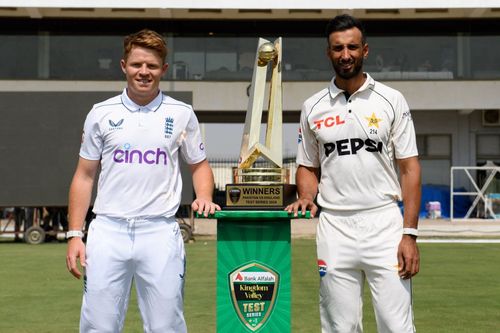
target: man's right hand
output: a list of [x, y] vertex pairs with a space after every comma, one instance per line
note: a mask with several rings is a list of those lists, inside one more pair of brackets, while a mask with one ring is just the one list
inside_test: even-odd
[[67, 254], [66, 259], [66, 263], [68, 271], [76, 278], [79, 279], [81, 278], [82, 274], [78, 267], [77, 259], [79, 259], [81, 266], [84, 267], [86, 266], [85, 248], [85, 244], [83, 242], [82, 238], [78, 237], [73, 237], [68, 240]]
[[285, 210], [289, 213], [293, 213], [293, 216], [296, 217], [298, 216], [298, 210], [299, 212], [300, 210], [303, 217], [308, 209], [310, 212], [311, 217], [315, 217], [316, 214], [318, 210], [318, 208], [314, 201], [309, 199], [298, 199], [298, 200], [291, 204], [286, 207]]

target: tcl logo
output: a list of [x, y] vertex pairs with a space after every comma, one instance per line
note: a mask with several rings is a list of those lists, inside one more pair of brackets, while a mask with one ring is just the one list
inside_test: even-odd
[[331, 127], [335, 125], [340, 125], [345, 123], [345, 120], [341, 120], [340, 116], [338, 115], [334, 117], [333, 116], [322, 119], [317, 120], [313, 121], [316, 126], [316, 129], [321, 129], [322, 127], [326, 128]]

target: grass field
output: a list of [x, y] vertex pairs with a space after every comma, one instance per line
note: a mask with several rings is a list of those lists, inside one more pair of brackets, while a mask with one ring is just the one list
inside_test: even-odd
[[[414, 280], [414, 306], [417, 332], [493, 332], [500, 332], [500, 244], [420, 244], [422, 261], [421, 272]], [[65, 267], [65, 243], [53, 243], [34, 246], [0, 241], [0, 332], [64, 333], [77, 332], [82, 286], [81, 282], [71, 277]], [[198, 240], [194, 243], [187, 244], [188, 266], [185, 298], [185, 313], [190, 333], [215, 332], [215, 283], [216, 243], [212, 240]], [[293, 240], [292, 245], [292, 326], [295, 333], [319, 333], [319, 319], [317, 290], [319, 279], [316, 265], [314, 240]], [[130, 304], [124, 332], [142, 332], [141, 322], [134, 297]], [[364, 322], [365, 332], [376, 332], [368, 291], [365, 296], [365, 311]]]

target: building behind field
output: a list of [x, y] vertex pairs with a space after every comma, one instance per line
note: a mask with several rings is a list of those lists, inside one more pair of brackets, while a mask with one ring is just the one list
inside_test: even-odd
[[[168, 73], [161, 87], [168, 93], [193, 105], [201, 122], [210, 160], [236, 161], [238, 157], [256, 46], [258, 37], [273, 39], [283, 36], [284, 156], [294, 156], [296, 148], [299, 114], [303, 100], [327, 85], [334, 72], [326, 57], [326, 38], [322, 35], [327, 21], [339, 13], [349, 13], [363, 20], [366, 26], [370, 53], [364, 67], [373, 77], [401, 91], [409, 102], [415, 124], [425, 184], [450, 185], [450, 166], [480, 166], [489, 161], [500, 165], [500, 2], [484, 1], [479, 8], [477, 1], [453, 1], [452, 7], [442, 8], [434, 1], [276, 1], [270, 2], [217, 0], [209, 2], [177, 1], [49, 1], [14, 1], [0, 3], [0, 62], [0, 94], [2, 98], [2, 115], [10, 115], [0, 126], [0, 149], [10, 160], [10, 165], [0, 167], [0, 176], [8, 180], [19, 174], [25, 175], [18, 198], [7, 203], [0, 197], [0, 205], [32, 205], [27, 195], [46, 200], [52, 192], [60, 193], [52, 203], [62, 204], [75, 164], [84, 116], [94, 103], [123, 90], [124, 78], [119, 66], [123, 36], [144, 28], [151, 28], [163, 34], [168, 42]], [[222, 184], [228, 180], [228, 170], [216, 166], [216, 183]], [[460, 176], [455, 186], [468, 186], [466, 177]], [[483, 177], [480, 171], [474, 177]]]

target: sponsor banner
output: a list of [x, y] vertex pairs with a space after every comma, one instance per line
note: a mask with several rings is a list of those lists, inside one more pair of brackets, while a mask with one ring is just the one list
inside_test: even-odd
[[252, 331], [256, 331], [264, 325], [269, 318], [271, 314], [276, 301], [277, 292], [279, 288], [279, 274], [271, 268], [260, 263], [252, 262], [236, 269], [229, 274], [229, 282], [233, 307], [242, 323]]

